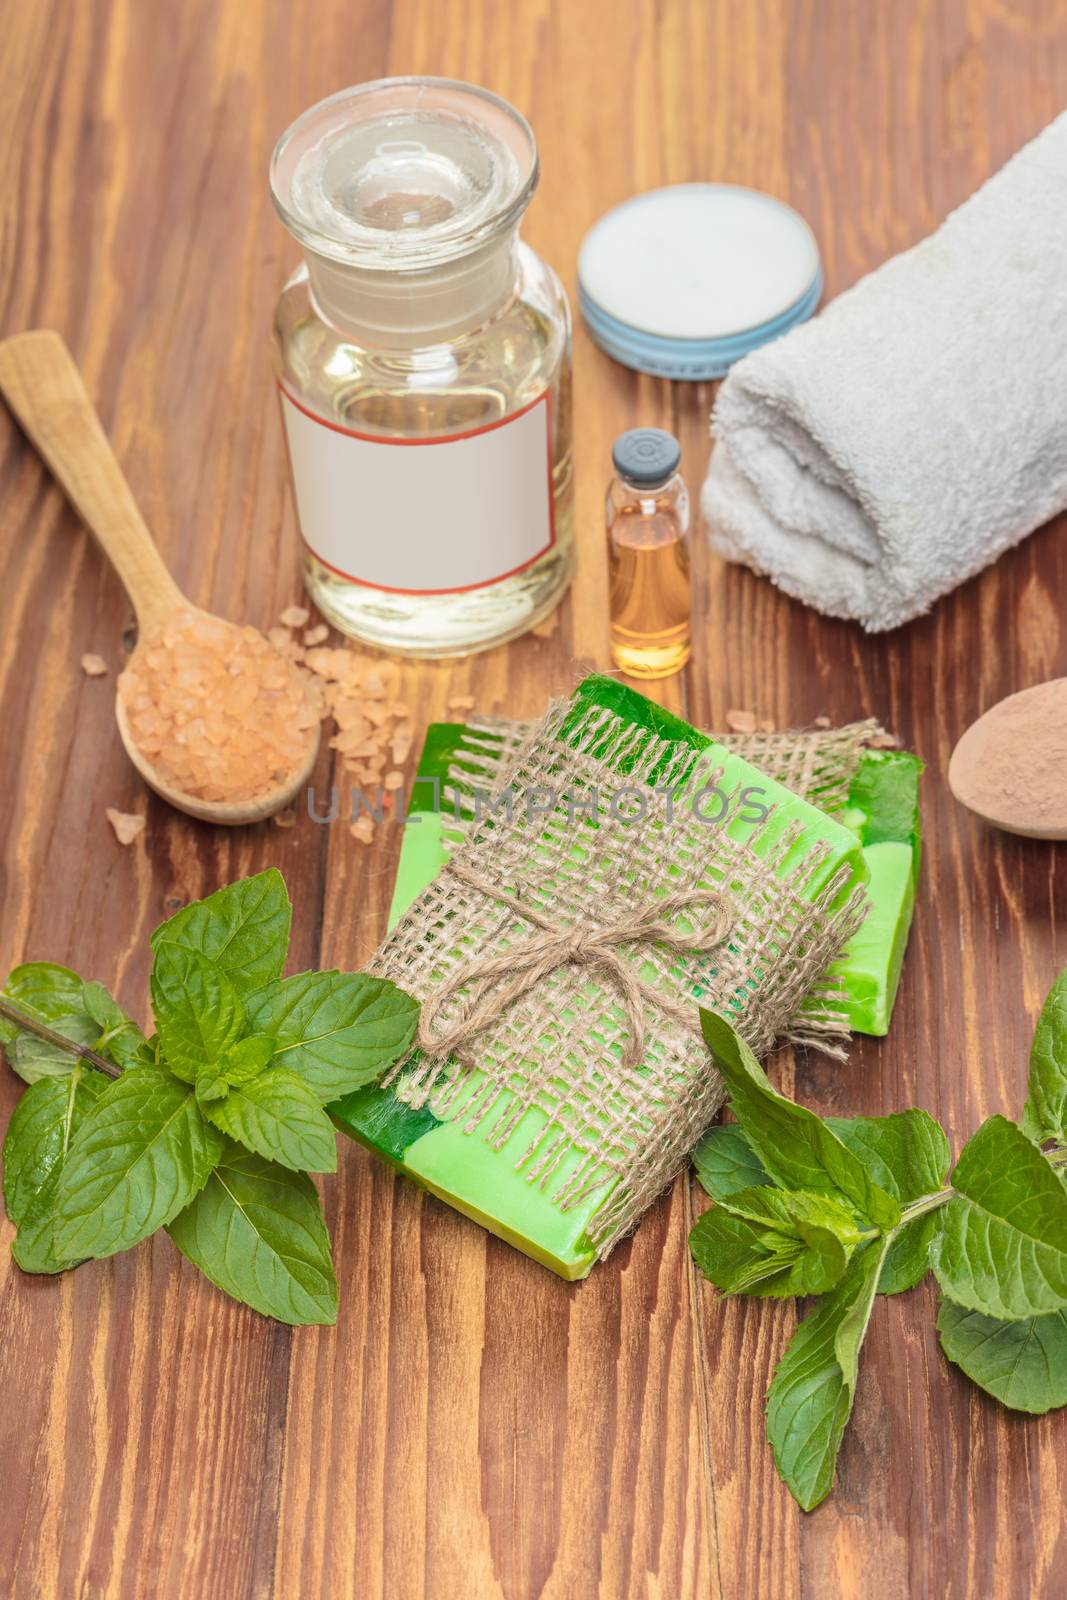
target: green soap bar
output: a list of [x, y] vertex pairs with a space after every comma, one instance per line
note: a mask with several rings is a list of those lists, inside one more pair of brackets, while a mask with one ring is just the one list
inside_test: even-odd
[[[427, 1110], [412, 1111], [389, 1090], [371, 1086], [330, 1107], [337, 1124], [450, 1205], [566, 1279], [584, 1278], [597, 1257], [586, 1226], [605, 1198], [601, 1188], [564, 1214], [545, 1191], [528, 1181], [516, 1164], [552, 1128], [545, 1113], [530, 1107], [501, 1148], [493, 1148], [484, 1138], [464, 1133], [462, 1118], [442, 1122]], [[441, 788], [447, 788], [450, 767], [463, 764], [465, 727], [455, 724], [435, 724], [428, 728], [405, 829], [389, 921], [391, 929], [445, 863], [449, 845], [461, 837], [441, 810]], [[753, 806], [774, 804], [778, 809], [756, 845], [760, 853], [772, 848], [793, 821], [803, 822], [806, 837], [786, 858], [785, 869], [799, 861], [817, 837], [828, 843], [828, 860], [810, 879], [807, 892], [813, 895], [844, 862], [850, 865], [854, 879], [866, 880], [860, 838], [723, 748], [723, 789], [754, 788]], [[692, 747], [695, 757], [714, 742], [613, 679], [588, 678], [575, 693], [575, 716], [583, 710], [581, 701], [593, 698], [637, 726]], [[761, 818], [757, 810], [745, 807], [726, 827], [735, 838], [747, 839]], [[575, 1151], [553, 1173], [553, 1188], [562, 1183], [583, 1158]], [[481, 1077], [476, 1071], [470, 1075], [473, 1093]], [[570, 721], [565, 720], [560, 736], [566, 738]]]
[[[548, 1117], [535, 1107], [529, 1108], [503, 1145], [492, 1149], [481, 1139], [464, 1133], [462, 1119], [442, 1123], [416, 1141], [405, 1152], [403, 1167], [421, 1184], [472, 1219], [568, 1280], [583, 1278], [595, 1262], [595, 1251], [586, 1234], [587, 1224], [604, 1198], [601, 1190], [564, 1213], [552, 1201], [548, 1193], [527, 1181], [516, 1165], [525, 1153], [551, 1130]], [[582, 1163], [582, 1155], [573, 1151], [554, 1171], [554, 1182], [563, 1183]], [[471, 1072], [472, 1093], [484, 1079], [477, 1070]]]
[[[869, 873], [867, 891], [872, 904], [866, 924], [849, 946], [837, 969], [843, 981], [850, 1025], [855, 1032], [882, 1037], [888, 1030], [912, 918], [922, 845], [919, 784], [923, 763], [912, 754], [898, 751], [865, 751], [850, 788], [847, 805], [836, 818], [859, 838]], [[447, 860], [447, 822], [435, 811], [419, 812], [421, 820], [405, 829], [390, 916], [390, 928]], [[428, 780], [447, 785], [450, 766], [463, 759], [465, 727], [458, 724], [434, 724], [428, 730], [416, 782], [416, 803], [422, 794], [428, 804], [438, 792]], [[704, 737], [649, 701], [642, 719], [660, 733], [694, 743]], [[911, 893], [906, 893], [900, 879], [900, 855], [894, 851], [892, 870], [883, 858], [869, 856], [869, 849], [885, 842], [906, 845], [911, 867]], [[622, 685], [612, 684], [622, 697], [633, 694]]]
[[[460, 1123], [441, 1123], [428, 1109], [412, 1110], [387, 1089], [372, 1086], [357, 1091], [330, 1108], [338, 1125], [434, 1195], [570, 1282], [585, 1277], [597, 1259], [584, 1230], [602, 1195], [595, 1194], [565, 1214], [541, 1191], [528, 1183], [515, 1167], [516, 1160], [548, 1126], [546, 1116], [531, 1107], [501, 1149], [493, 1151], [464, 1133]], [[427, 729], [404, 833], [388, 924], [390, 931], [448, 859], [448, 819], [437, 808], [453, 762], [462, 761], [465, 724], [433, 724]], [[558, 1170], [561, 1181], [567, 1175], [567, 1164]]]
[[922, 834], [919, 789], [923, 765], [917, 756], [901, 751], [868, 751], [861, 757], [841, 819], [862, 842], [869, 873], [867, 893], [872, 905], [867, 920], [847, 947], [835, 970], [842, 977], [850, 1026], [854, 1032], [880, 1037], [888, 1032], [912, 920], [922, 852]]
[[870, 875], [867, 892], [872, 905], [865, 923], [852, 938], [836, 970], [843, 976], [849, 1024], [854, 1032], [883, 1037], [888, 1031], [911, 922], [915, 896], [912, 846], [906, 842], [883, 841], [863, 848]]
[[388, 920], [390, 932], [404, 912], [433, 880], [446, 862], [449, 852], [444, 838], [445, 830], [442, 817], [436, 811], [418, 811], [410, 810], [404, 832]]
[[[807, 876], [804, 887], [805, 897], [812, 897], [844, 867], [849, 868], [838, 901], [846, 900], [857, 882], [866, 883], [867, 871], [854, 833], [728, 749], [616, 679], [593, 675], [584, 680], [575, 691], [573, 711], [561, 728], [560, 736], [565, 739], [572, 722], [578, 722], [586, 708], [581, 702], [591, 700], [616, 712], [620, 717], [660, 737], [691, 746], [696, 756], [713, 750], [715, 762], [722, 767], [721, 788], [724, 793], [737, 793], [743, 802], [726, 825], [727, 834], [740, 843], [747, 843], [758, 828], [757, 855], [768, 856], [796, 823], [802, 825], [799, 837], [777, 866], [782, 876], [802, 863], [816, 840], [828, 845], [824, 862]], [[722, 802], [713, 793], [700, 801], [698, 813], [713, 821]], [[627, 774], [628, 762], [622, 761], [617, 766], [620, 776]], [[765, 824], [763, 820], [766, 808], [774, 807], [773, 815]], [[649, 782], [655, 787], [657, 774], [652, 772]]]
[[913, 846], [915, 873], [917, 878], [921, 845], [921, 815], [919, 801], [919, 785], [924, 763], [908, 751], [864, 751], [850, 787], [847, 804], [850, 813], [863, 819], [859, 824], [860, 837], [865, 845], [887, 842], [907, 842]]

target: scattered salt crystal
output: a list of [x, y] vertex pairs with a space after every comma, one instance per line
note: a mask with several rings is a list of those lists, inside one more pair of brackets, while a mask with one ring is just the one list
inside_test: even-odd
[[106, 807], [106, 815], [113, 828], [118, 842], [124, 846], [129, 845], [145, 829], [146, 821], [145, 815], [126, 813], [111, 807]]
[[371, 818], [364, 814], [350, 825], [350, 831], [353, 837], [360, 842], [366, 844], [371, 842], [374, 832], [374, 824]]
[[831, 719], [826, 715], [815, 717], [813, 724], [814, 727], [820, 729], [828, 729], [831, 725]]
[[280, 615], [280, 621], [288, 628], [301, 628], [308, 622], [310, 613], [307, 608], [294, 605], [282, 611]]
[[341, 695], [333, 701], [332, 708], [334, 717], [340, 727], [347, 729], [362, 727], [365, 731], [370, 727], [366, 719], [364, 703], [351, 695]]
[[324, 677], [332, 678], [338, 676], [333, 669], [333, 659], [336, 653], [333, 649], [325, 648], [316, 648], [308, 651], [305, 663], [312, 671]]
[[753, 712], [736, 709], [729, 709], [726, 713], [726, 723], [729, 730], [736, 733], [751, 733], [756, 731], [757, 720]]
[[276, 813], [273, 818], [274, 824], [280, 828], [287, 829], [296, 825], [296, 812], [294, 807], [289, 806]]
[[[365, 723], [361, 728], [344, 729], [329, 740], [330, 747], [346, 754], [356, 754], [368, 747], [367, 739], [368, 727]], [[368, 748], [373, 750], [378, 747], [371, 743]]]
[[304, 646], [309, 647], [319, 645], [328, 638], [329, 630], [328, 625], [320, 624], [308, 630], [304, 636]]
[[108, 669], [106, 661], [96, 653], [84, 653], [81, 659], [81, 667], [84, 674], [90, 677], [95, 677], [106, 675]]

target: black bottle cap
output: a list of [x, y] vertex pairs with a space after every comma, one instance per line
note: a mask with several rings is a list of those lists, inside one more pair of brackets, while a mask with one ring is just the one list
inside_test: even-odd
[[677, 471], [681, 457], [679, 442], [670, 434], [660, 429], [644, 428], [627, 431], [616, 440], [611, 454], [617, 472], [635, 486], [650, 488], [662, 484]]

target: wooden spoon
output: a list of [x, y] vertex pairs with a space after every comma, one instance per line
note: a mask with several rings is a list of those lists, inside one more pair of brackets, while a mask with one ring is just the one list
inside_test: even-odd
[[[206, 617], [212, 615], [188, 602], [166, 568], [135, 503], [64, 341], [52, 330], [36, 330], [0, 341], [0, 389], [22, 426], [115, 566], [135, 609], [139, 632], [138, 651], [168, 615], [179, 609]], [[116, 720], [128, 756], [147, 784], [173, 806], [193, 816], [218, 824], [233, 825], [261, 821], [290, 803], [306, 783], [315, 764], [319, 741], [318, 716], [308, 731], [308, 758], [292, 776], [248, 801], [213, 802], [173, 789], [136, 745], [120, 697], [116, 698]], [[279, 651], [274, 652], [299, 682], [292, 663]]]
[[982, 715], [963, 735], [954, 749], [949, 768], [949, 786], [957, 800], [985, 821], [1005, 831], [1035, 839], [1058, 840], [1067, 838], [1067, 677], [1043, 683], [1005, 698]]

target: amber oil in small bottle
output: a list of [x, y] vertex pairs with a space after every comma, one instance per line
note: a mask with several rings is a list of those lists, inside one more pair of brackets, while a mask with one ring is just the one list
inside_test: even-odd
[[630, 676], [652, 680], [675, 674], [686, 664], [691, 654], [691, 588], [689, 554], [689, 504], [687, 490], [679, 472], [680, 448], [675, 437], [659, 429], [636, 429], [621, 435], [612, 450], [615, 473], [608, 490], [606, 511], [609, 561], [611, 654], [614, 665]]

